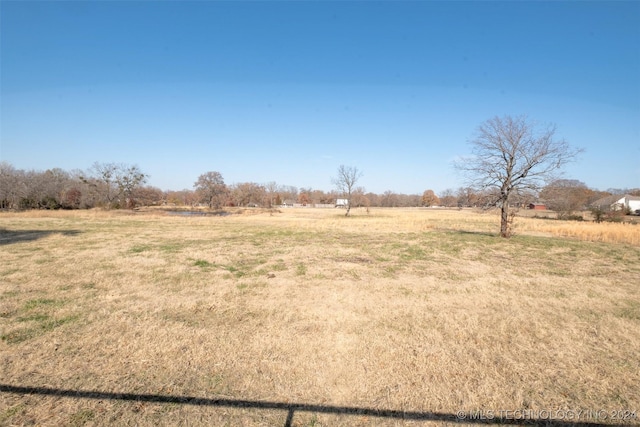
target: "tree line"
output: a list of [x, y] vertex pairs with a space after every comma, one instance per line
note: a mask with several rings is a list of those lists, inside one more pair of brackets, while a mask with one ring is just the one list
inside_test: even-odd
[[[87, 171], [77, 170], [68, 171], [58, 168], [39, 171], [17, 169], [7, 162], [0, 162], [0, 209], [87, 209], [97, 207], [115, 209], [145, 206], [178, 205], [192, 206], [206, 205], [212, 208], [235, 207], [256, 207], [332, 205], [348, 191], [334, 179], [336, 190], [326, 191], [305, 187], [282, 185], [272, 182], [264, 183], [246, 182], [227, 185], [219, 172], [211, 171], [199, 176], [193, 188], [176, 191], [167, 191], [146, 184], [149, 176], [137, 166], [118, 163], [94, 163]], [[367, 192], [363, 187], [355, 187], [355, 182], [350, 182], [350, 207], [428, 207], [438, 206], [451, 208], [484, 207], [493, 200], [491, 192], [478, 190], [471, 187], [448, 189], [437, 193], [429, 189], [420, 194], [404, 194], [389, 190], [382, 193]], [[563, 216], [588, 208], [594, 201], [612, 194], [640, 194], [639, 189], [612, 189], [601, 191], [591, 189], [584, 183], [577, 180], [565, 179], [552, 181], [540, 191], [520, 194], [509, 201], [514, 205], [524, 205], [541, 200], [551, 209]]]
[[[199, 176], [192, 189], [186, 189], [177, 191], [161, 189], [147, 184], [149, 176], [137, 166], [121, 163], [95, 163], [87, 170], [78, 169], [67, 171], [60, 168], [54, 168], [43, 171], [17, 169], [7, 162], [0, 162], [0, 209], [26, 210], [31, 209], [88, 209], [98, 207], [113, 209], [128, 209], [143, 206], [178, 205], [193, 206], [206, 205], [212, 208], [233, 207], [270, 207], [287, 205], [332, 205], [343, 195], [339, 189], [328, 191], [306, 187], [299, 187], [271, 182], [266, 183], [244, 182], [227, 185], [219, 172], [211, 171]], [[379, 194], [365, 191], [363, 187], [351, 187], [351, 205], [355, 207], [411, 207], [424, 206], [424, 196], [419, 194], [406, 194], [389, 191]], [[444, 201], [450, 201], [450, 207], [456, 204], [445, 197]], [[428, 205], [438, 204], [431, 200]]]

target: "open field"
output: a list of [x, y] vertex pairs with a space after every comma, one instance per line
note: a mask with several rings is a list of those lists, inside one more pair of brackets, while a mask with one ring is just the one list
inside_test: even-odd
[[514, 239], [499, 239], [496, 215], [460, 211], [371, 209], [370, 215], [358, 209], [350, 219], [333, 209], [289, 209], [274, 213], [255, 211], [221, 217], [168, 216], [162, 213], [103, 212], [99, 211], [0, 213], [0, 425], [134, 425], [357, 426], [444, 425], [460, 421], [458, 414], [495, 416], [512, 425], [551, 417], [584, 426], [598, 424], [640, 424], [640, 226], [567, 222], [519, 218]]

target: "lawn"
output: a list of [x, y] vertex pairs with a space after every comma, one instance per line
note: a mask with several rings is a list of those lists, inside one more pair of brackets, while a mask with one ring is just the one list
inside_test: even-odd
[[349, 219], [332, 209], [286, 209], [279, 211], [250, 210], [225, 216], [171, 216], [161, 212], [100, 211], [0, 213], [0, 425], [176, 425], [317, 426], [438, 425], [486, 417], [514, 424], [543, 420], [637, 424], [640, 405], [640, 225], [576, 223], [519, 217], [515, 237], [507, 240], [496, 237], [498, 216], [473, 212], [418, 209], [355, 209]]

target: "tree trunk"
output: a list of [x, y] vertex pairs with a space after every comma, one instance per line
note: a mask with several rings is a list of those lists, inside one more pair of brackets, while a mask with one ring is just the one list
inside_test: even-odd
[[503, 201], [501, 208], [501, 227], [500, 236], [504, 238], [510, 238], [509, 221], [509, 207], [507, 201]]

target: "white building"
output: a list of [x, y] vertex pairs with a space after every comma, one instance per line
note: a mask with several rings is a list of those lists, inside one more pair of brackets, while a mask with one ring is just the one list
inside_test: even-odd
[[335, 207], [342, 207], [346, 208], [349, 204], [349, 203], [348, 199], [337, 199], [336, 202]]
[[621, 198], [612, 204], [611, 208], [614, 210], [619, 210], [627, 208], [632, 212], [630, 213], [636, 213], [636, 211], [640, 211], [640, 197], [636, 196], [626, 195]]

